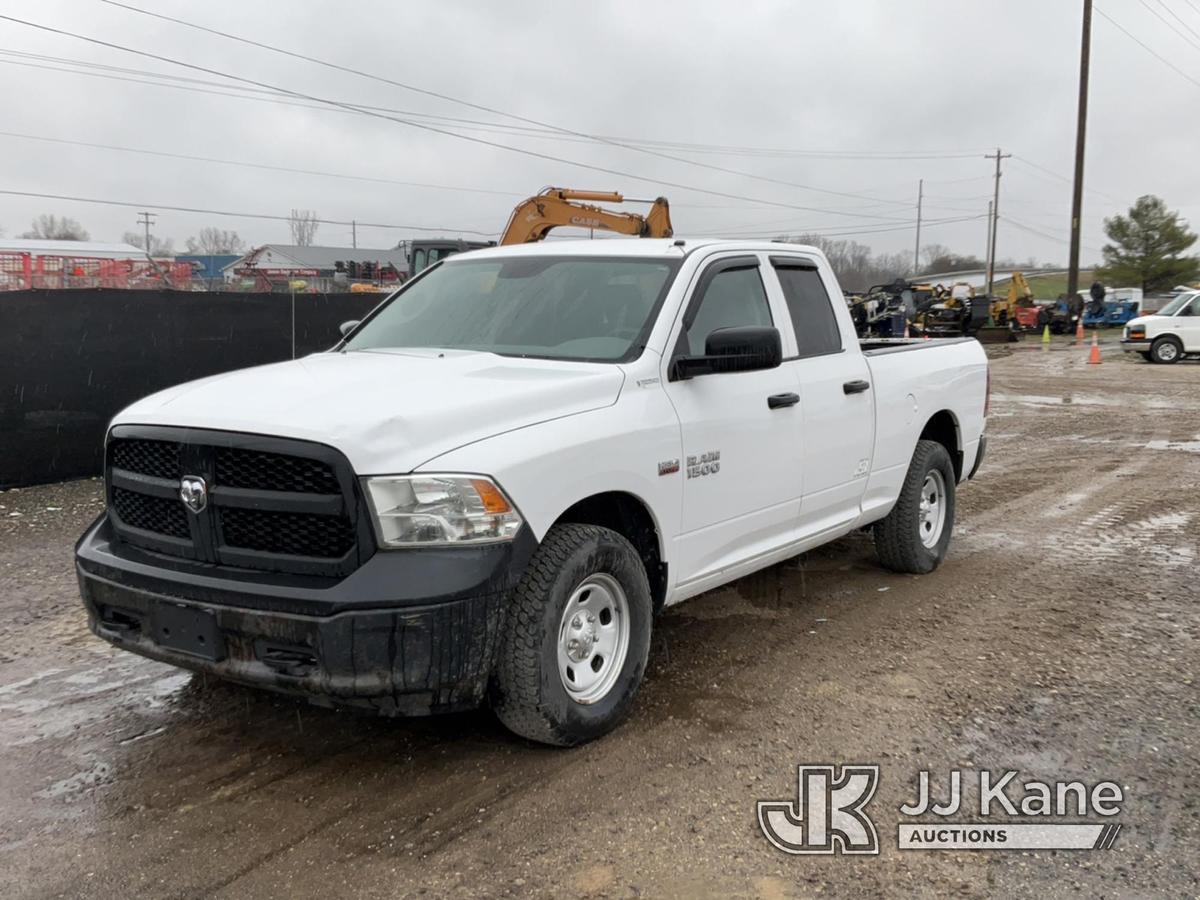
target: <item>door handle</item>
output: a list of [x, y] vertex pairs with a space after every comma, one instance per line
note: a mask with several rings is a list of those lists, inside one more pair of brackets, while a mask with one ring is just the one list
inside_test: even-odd
[[798, 394], [789, 392], [768, 396], [768, 405], [769, 409], [775, 409], [793, 406], [799, 403], [800, 398]]
[[865, 380], [854, 380], [843, 383], [843, 392], [848, 395], [867, 391], [870, 387], [870, 383]]

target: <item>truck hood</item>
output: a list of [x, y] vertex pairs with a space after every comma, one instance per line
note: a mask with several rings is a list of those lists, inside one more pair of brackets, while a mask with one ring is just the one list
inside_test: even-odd
[[178, 426], [254, 433], [316, 441], [341, 449], [359, 475], [407, 472], [450, 450], [500, 433], [614, 404], [625, 376], [618, 365], [509, 358], [487, 353], [451, 350], [374, 350], [344, 353], [332, 352], [213, 376], [170, 388], [138, 401], [118, 414], [112, 423]]
[[1125, 323], [1126, 327], [1137, 325], [1145, 325], [1156, 319], [1160, 320], [1163, 318], [1152, 314], [1146, 314], [1134, 318]]

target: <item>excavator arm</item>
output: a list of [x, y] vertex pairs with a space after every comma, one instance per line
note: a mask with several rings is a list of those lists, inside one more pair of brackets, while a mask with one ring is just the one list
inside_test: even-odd
[[500, 241], [501, 245], [535, 242], [543, 239], [550, 230], [565, 226], [609, 231], [642, 237], [669, 237], [673, 235], [667, 198], [661, 197], [654, 200], [648, 215], [611, 211], [582, 201], [624, 202], [623, 194], [615, 192], [581, 191], [548, 187], [537, 195], [522, 202], [514, 209]]

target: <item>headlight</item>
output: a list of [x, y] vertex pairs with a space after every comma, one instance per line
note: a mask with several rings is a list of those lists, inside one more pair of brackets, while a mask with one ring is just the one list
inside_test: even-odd
[[493, 542], [511, 540], [522, 524], [522, 518], [498, 486], [487, 477], [432, 474], [426, 475], [368, 477], [363, 481], [371, 506], [380, 547]]

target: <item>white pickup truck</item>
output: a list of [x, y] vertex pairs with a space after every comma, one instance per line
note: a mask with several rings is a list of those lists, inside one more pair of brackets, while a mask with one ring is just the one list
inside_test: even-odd
[[416, 714], [490, 704], [509, 729], [540, 742], [569, 746], [604, 734], [626, 715], [646, 667], [653, 617], [660, 609], [870, 525], [882, 564], [898, 572], [929, 573], [944, 559], [952, 535], [956, 486], [974, 475], [983, 455], [989, 379], [985, 353], [974, 339], [859, 342], [833, 272], [819, 250], [790, 244], [639, 239], [546, 243], [466, 252], [429, 268], [379, 305], [329, 352], [194, 381], [150, 396], [115, 416], [105, 445], [106, 510], [77, 544], [77, 569], [93, 632], [136, 653], [248, 684], [393, 714]]

